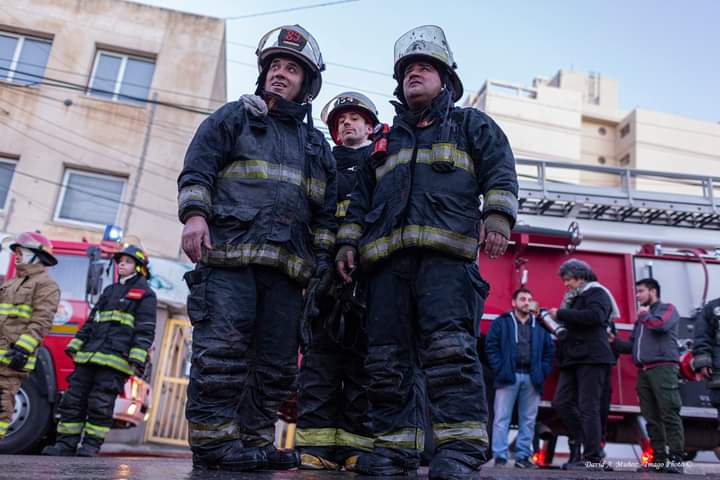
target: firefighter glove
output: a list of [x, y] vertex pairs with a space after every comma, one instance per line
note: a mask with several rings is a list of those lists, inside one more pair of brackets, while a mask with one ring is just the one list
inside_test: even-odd
[[506, 239], [510, 239], [510, 222], [507, 217], [501, 214], [495, 213], [489, 213], [484, 221], [486, 233], [495, 232], [501, 235]]
[[5, 360], [10, 368], [17, 371], [22, 371], [26, 364], [30, 356], [25, 351], [18, 347], [14, 345], [12, 345], [10, 350], [5, 354]]
[[268, 113], [268, 108], [266, 103], [262, 97], [255, 95], [249, 94], [245, 94], [240, 97], [240, 103], [242, 103], [247, 111], [253, 116], [259, 118], [265, 117]]

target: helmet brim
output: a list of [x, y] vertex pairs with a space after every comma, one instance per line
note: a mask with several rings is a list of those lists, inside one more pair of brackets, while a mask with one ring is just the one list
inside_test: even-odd
[[404, 73], [406, 67], [410, 62], [421, 60], [429, 61], [437, 70], [442, 70], [447, 73], [449, 83], [453, 91], [453, 103], [461, 99], [464, 93], [463, 85], [455, 69], [449, 67], [438, 59], [430, 55], [424, 54], [412, 54], [402, 57], [398, 62], [395, 69], [395, 77], [401, 92], [403, 87]]
[[[312, 79], [309, 84], [309, 91], [307, 92], [313, 99], [317, 97], [322, 88], [322, 77], [320, 71], [306, 58], [302, 55], [285, 48], [276, 47], [272, 47], [263, 51], [258, 58], [259, 70], [260, 70], [259, 79], [264, 76], [267, 79], [267, 69], [269, 64], [273, 58], [282, 57], [289, 57], [296, 61], [300, 62], [306, 76], [310, 75]], [[260, 90], [264, 90], [265, 85], [258, 85]]]

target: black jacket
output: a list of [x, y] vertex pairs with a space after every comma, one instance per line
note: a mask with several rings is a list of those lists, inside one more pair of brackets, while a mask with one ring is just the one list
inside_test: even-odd
[[709, 386], [712, 388], [720, 388], [720, 379], [716, 379], [720, 370], [720, 297], [707, 303], [703, 309], [699, 312], [695, 319], [695, 330], [693, 346], [693, 365], [696, 370], [705, 367], [710, 367], [714, 370], [713, 381]]
[[[436, 250], [471, 261], [476, 259], [480, 226], [483, 217], [492, 212], [504, 214], [513, 225], [517, 211], [517, 181], [514, 158], [505, 135], [489, 116], [476, 109], [454, 107], [447, 113], [447, 91], [435, 99], [421, 122], [402, 105], [396, 104], [397, 114], [388, 137], [388, 156], [381, 162], [370, 161], [360, 166], [357, 189], [353, 192], [347, 216], [338, 234], [338, 243], [358, 247], [362, 263], [368, 265], [385, 258], [402, 249], [416, 247]], [[482, 194], [484, 198], [481, 212], [479, 198]]]
[[301, 284], [307, 283], [318, 263], [330, 264], [336, 229], [336, 168], [329, 146], [321, 133], [302, 122], [306, 111], [304, 106], [274, 96], [266, 98], [270, 114], [260, 118], [250, 115], [241, 102], [228, 103], [202, 122], [187, 150], [184, 167], [179, 177], [179, 218], [183, 222], [192, 214], [202, 214], [208, 220], [212, 249], [203, 251], [203, 263], [214, 266], [266, 265], [280, 270]]
[[74, 339], [68, 344], [68, 348], [78, 351], [74, 356], [75, 362], [81, 364], [90, 363], [110, 367], [129, 375], [135, 373], [128, 362], [129, 358], [143, 365], [147, 360], [149, 350], [154, 340], [156, 319], [156, 296], [144, 277], [136, 274], [124, 284], [115, 283], [105, 288], [85, 323], [77, 333]]
[[346, 216], [347, 211], [350, 201], [350, 197], [357, 184], [357, 175], [361, 164], [369, 161], [369, 156], [372, 151], [372, 144], [358, 149], [354, 149], [343, 146], [337, 146], [333, 148], [333, 155], [336, 161], [337, 167], [337, 206], [336, 217], [341, 218]]
[[568, 328], [568, 336], [562, 341], [558, 342], [558, 364], [560, 368], [581, 364], [606, 364], [611, 365], [616, 363], [616, 359], [610, 346], [607, 333], [608, 322], [612, 311], [612, 301], [602, 288], [594, 287], [586, 290], [575, 297], [568, 308], [559, 309], [557, 313], [557, 320]]

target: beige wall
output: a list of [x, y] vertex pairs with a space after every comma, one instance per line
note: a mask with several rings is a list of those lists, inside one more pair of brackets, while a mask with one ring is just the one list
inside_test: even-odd
[[[5, 211], [0, 213], [0, 230], [12, 232], [39, 229], [52, 238], [98, 241], [102, 234], [102, 226], [75, 225], [53, 219], [62, 190], [58, 186], [67, 167], [120, 176], [127, 180], [122, 200], [138, 207], [120, 206], [116, 223], [122, 227], [127, 225], [126, 233], [139, 236], [151, 256], [178, 257], [181, 226], [177, 220], [176, 180], [182, 165], [185, 150], [195, 129], [206, 116], [163, 106], [156, 106], [151, 126], [152, 108], [148, 103], [140, 106], [90, 97], [79, 91], [45, 85], [18, 88], [0, 82], [0, 155], [19, 158]], [[226, 99], [225, 28], [223, 20], [116, 0], [9, 0], [0, 8], [0, 30], [42, 34], [54, 38], [44, 77], [88, 86], [97, 48], [126, 53], [135, 53], [155, 58], [155, 66], [149, 99], [156, 93], [158, 101], [182, 105], [201, 110], [214, 110]], [[150, 130], [144, 172], [137, 176], [147, 130]], [[133, 188], [139, 177], [136, 199], [132, 200]]]

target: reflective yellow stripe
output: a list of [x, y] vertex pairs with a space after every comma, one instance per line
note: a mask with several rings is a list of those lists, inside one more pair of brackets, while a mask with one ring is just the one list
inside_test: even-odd
[[129, 358], [132, 359], [136, 360], [141, 363], [145, 363], [147, 359], [148, 354], [147, 351], [137, 347], [132, 347], [129, 353]]
[[309, 198], [317, 203], [322, 204], [325, 192], [326, 184], [324, 180], [310, 177], [305, 177], [300, 170], [289, 166], [272, 163], [260, 160], [242, 160], [233, 162], [222, 170], [219, 175], [222, 178], [258, 179], [275, 181], [289, 183], [303, 188], [306, 194]]
[[395, 230], [388, 236], [382, 237], [361, 247], [360, 251], [361, 259], [371, 262], [377, 261], [388, 256], [393, 252], [401, 248], [422, 247], [431, 248], [471, 260], [476, 259], [478, 240], [472, 237], [468, 237], [451, 231], [435, 227], [415, 225], [410, 225]]
[[79, 351], [82, 347], [84, 343], [83, 340], [77, 338], [73, 338], [68, 344], [67, 348], [77, 350]]
[[373, 450], [373, 440], [372, 438], [348, 432], [342, 429], [338, 429], [336, 435], [336, 445], [356, 448], [366, 450]]
[[189, 203], [200, 203], [208, 206], [209, 207], [211, 203], [211, 196], [209, 191], [205, 187], [198, 185], [190, 185], [181, 189], [178, 196], [178, 203], [182, 209], [182, 207]]
[[0, 421], [0, 438], [4, 437], [9, 427], [9, 422], [5, 421]]
[[443, 423], [433, 424], [433, 434], [435, 438], [436, 445], [440, 445], [448, 442], [460, 440], [471, 441], [478, 441], [484, 444], [488, 444], [487, 428], [485, 422], [478, 422], [466, 421], [468, 422], [448, 423]]
[[376, 179], [379, 180], [385, 175], [394, 169], [399, 165], [408, 163], [412, 160], [413, 148], [405, 148], [394, 154], [388, 156], [382, 165], [375, 169]]
[[513, 193], [503, 190], [491, 190], [484, 196], [483, 209], [484, 212], [495, 210], [499, 210], [513, 216], [517, 215], [518, 205], [518, 199]]
[[100, 352], [85, 352], [81, 351], [76, 353], [73, 359], [77, 363], [91, 363], [99, 365], [106, 366], [127, 374], [131, 376], [134, 372], [128, 363], [125, 359], [116, 355], [102, 353]]
[[117, 310], [105, 310], [99, 312], [97, 321], [101, 322], [110, 321], [114, 321], [134, 329], [134, 315], [124, 312]]
[[424, 447], [424, 433], [422, 429], [409, 428], [407, 429], [403, 429], [378, 436], [373, 443], [375, 447], [403, 448], [412, 449], [420, 449]]
[[336, 438], [337, 428], [297, 428], [295, 434], [295, 446], [336, 446]]
[[99, 438], [104, 439], [106, 435], [110, 430], [110, 427], [102, 426], [94, 424], [90, 422], [86, 422], [84, 428], [86, 434]]
[[23, 334], [15, 341], [15, 346], [19, 347], [26, 351], [29, 353], [33, 353], [39, 344], [41, 342], [28, 334]]
[[217, 425], [188, 422], [189, 442], [191, 446], [200, 446], [211, 442], [235, 440], [240, 438], [240, 433], [237, 425], [233, 422]]
[[314, 232], [313, 237], [313, 245], [318, 248], [331, 249], [335, 244], [336, 238], [334, 234], [329, 230], [325, 229], [319, 229]]
[[[37, 358], [35, 355], [29, 355], [26, 364], [24, 365], [23, 370], [31, 371], [35, 369]], [[0, 349], [0, 364], [5, 365], [9, 365], [10, 359], [6, 358], [4, 355], [10, 351], [5, 349]]]
[[337, 217], [341, 218], [346, 216], [348, 207], [349, 207], [350, 201], [351, 200], [347, 199], [337, 203], [336, 213], [336, 217]]
[[[418, 149], [416, 156], [416, 163], [430, 165], [436, 162], [448, 162], [474, 176], [475, 172], [474, 166], [471, 158], [467, 153], [457, 148], [456, 144], [444, 143], [438, 143], [432, 145], [431, 149]], [[398, 152], [387, 157], [386, 162], [375, 170], [376, 179], [379, 180], [398, 166], [402, 164], [407, 164], [412, 160], [413, 148], [404, 148]]]
[[263, 244], [240, 244], [236, 245], [229, 245], [206, 252], [204, 262], [212, 266], [226, 266], [254, 264], [263, 265], [278, 268], [294, 279], [308, 280], [312, 273], [312, 265], [300, 257], [290, 254], [284, 249], [275, 245]]
[[352, 241], [354, 242], [360, 239], [362, 235], [362, 226], [358, 224], [352, 223], [346, 223], [341, 226], [338, 232], [337, 237], [337, 242], [346, 241]]
[[67, 422], [59, 421], [57, 428], [57, 433], [71, 435], [78, 435], [82, 432], [84, 423], [80, 422]]
[[32, 306], [25, 304], [18, 304], [0, 303], [0, 315], [12, 315], [17, 316], [23, 318], [31, 318], [33, 309], [32, 310]]

